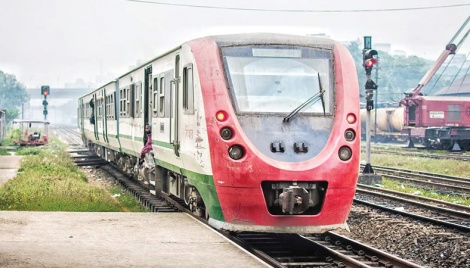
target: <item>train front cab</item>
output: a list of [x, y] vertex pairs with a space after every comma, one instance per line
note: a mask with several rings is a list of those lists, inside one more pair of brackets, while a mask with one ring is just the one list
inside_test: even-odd
[[[215, 185], [220, 202], [221, 218], [210, 217], [209, 223], [219, 228], [235, 231], [314, 232], [334, 228], [346, 228], [346, 222], [354, 195], [359, 165], [360, 142], [358, 90], [354, 64], [350, 55], [342, 45], [317, 39], [320, 44], [315, 48], [299, 45], [252, 46], [248, 45], [224, 46], [223, 42], [219, 43], [223, 61], [214, 72], [214, 66], [199, 66], [199, 77], [206, 77], [201, 82], [208, 125], [209, 141], [216, 141], [210, 146]], [[214, 59], [203, 59], [210, 62], [220, 62], [217, 58], [219, 49], [215, 43], [210, 46], [206, 43], [204, 51]], [[202, 56], [195, 47], [196, 61], [203, 62]], [[227, 79], [217, 74], [228, 72]], [[217, 102], [212, 102], [213, 96], [217, 94]], [[324, 90], [323, 97], [317, 94]], [[301, 85], [309, 85], [305, 90]], [[206, 52], [212, 49], [213, 53]]]

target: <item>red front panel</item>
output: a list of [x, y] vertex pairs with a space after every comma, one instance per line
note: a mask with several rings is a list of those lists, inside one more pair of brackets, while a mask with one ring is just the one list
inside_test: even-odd
[[[356, 137], [360, 137], [359, 97], [356, 71], [351, 57], [346, 49], [341, 45], [335, 45], [334, 54], [336, 97], [336, 106], [334, 124], [331, 135], [325, 148], [314, 158], [304, 162], [279, 162], [266, 157], [253, 146], [242, 131], [231, 103], [218, 48], [211, 39], [207, 38], [188, 43], [193, 51], [198, 68], [204, 102], [205, 111], [215, 185], [226, 223], [271, 226], [294, 226], [325, 225], [342, 223], [346, 221], [353, 199], [359, 166], [360, 148], [359, 138], [352, 142], [347, 142], [344, 138], [344, 132], [351, 127], [357, 133]], [[275, 216], [268, 213], [260, 184], [264, 181], [328, 181], [328, 187], [321, 212], [317, 215], [293, 216], [281, 215]], [[234, 144], [241, 144], [246, 150], [246, 156], [238, 161], [232, 160], [228, 155], [228, 148]], [[234, 127], [237, 132], [236, 137], [229, 142], [221, 140], [219, 130], [225, 125]], [[343, 162], [338, 158], [338, 149], [344, 145], [349, 146], [353, 152], [353, 156], [349, 161]], [[228, 121], [218, 122], [215, 118], [216, 111], [225, 110], [228, 114]], [[356, 117], [356, 122], [352, 124], [346, 123], [346, 115], [352, 112]]]

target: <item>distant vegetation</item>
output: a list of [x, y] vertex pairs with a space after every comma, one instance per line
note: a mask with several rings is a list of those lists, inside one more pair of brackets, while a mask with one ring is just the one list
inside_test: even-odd
[[[379, 70], [378, 74], [379, 78], [376, 82], [379, 86], [378, 91], [378, 102], [397, 102], [404, 97], [404, 93], [416, 87], [425, 74], [430, 68], [435, 61], [413, 56], [392, 55], [386, 52], [378, 50], [379, 62]], [[353, 41], [347, 47], [352, 55], [355, 62], [359, 81], [359, 87], [361, 95], [364, 95], [364, 87], [366, 80], [364, 68], [362, 65], [363, 59], [362, 52], [363, 46], [360, 41]], [[434, 77], [423, 90], [422, 93], [429, 95], [445, 86], [449, 85], [455, 76], [447, 74], [456, 74], [458, 71], [456, 67], [449, 66], [444, 75], [439, 78], [438, 76]], [[376, 67], [373, 68], [371, 78], [376, 81], [375, 74]], [[361, 98], [361, 102], [364, 102], [364, 98]]]
[[20, 113], [19, 107], [23, 104], [29, 101], [30, 97], [26, 91], [24, 85], [17, 81], [15, 75], [7, 74], [0, 70], [0, 109], [6, 109], [6, 118], [7, 122], [9, 122], [18, 116]]
[[20, 134], [20, 129], [7, 128], [6, 135], [2, 145], [5, 146], [9, 146], [14, 145], [13, 141], [18, 139], [18, 138]]
[[[41, 211], [74, 211], [83, 212], [87, 211], [94, 212], [123, 211], [146, 211], [133, 198], [125, 194], [122, 189], [106, 189], [102, 187], [93, 186], [88, 183], [87, 178], [73, 163], [64, 150], [64, 147], [57, 141], [52, 139], [50, 146], [38, 147], [26, 147], [19, 149], [16, 153], [20, 155], [25, 155], [20, 168], [16, 177], [10, 180], [0, 188], [0, 210]], [[122, 201], [112, 196], [110, 191], [121, 199]]]

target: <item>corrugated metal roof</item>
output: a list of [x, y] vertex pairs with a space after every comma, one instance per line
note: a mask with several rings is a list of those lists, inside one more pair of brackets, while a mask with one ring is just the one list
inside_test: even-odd
[[470, 74], [467, 75], [461, 78], [455, 80], [450, 86], [446, 87], [443, 88], [433, 94], [437, 96], [450, 95], [466, 96], [470, 96]]

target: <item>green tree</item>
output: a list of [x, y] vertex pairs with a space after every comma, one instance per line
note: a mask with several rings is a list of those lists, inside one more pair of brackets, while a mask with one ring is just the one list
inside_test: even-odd
[[20, 113], [19, 107], [23, 104], [29, 101], [30, 98], [23, 85], [18, 81], [14, 75], [7, 74], [0, 70], [0, 109], [5, 109], [7, 122], [12, 120], [17, 117]]
[[[371, 79], [375, 80], [379, 87], [375, 93], [378, 97], [378, 102], [396, 103], [404, 97], [404, 92], [408, 92], [416, 87], [422, 78], [433, 63], [433, 61], [424, 59], [416, 56], [410, 56], [392, 55], [383, 51], [378, 51], [379, 63], [372, 71]], [[355, 61], [359, 84], [360, 93], [364, 96], [366, 78], [364, 69], [362, 65], [362, 43], [358, 40], [348, 43], [347, 47]], [[429, 94], [428, 88], [432, 87], [435, 78], [432, 79], [422, 93]], [[447, 82], [446, 79], [441, 79], [433, 88], [441, 87]], [[376, 71], [378, 68], [378, 80], [376, 77]], [[360, 102], [364, 102], [363, 97]]]

